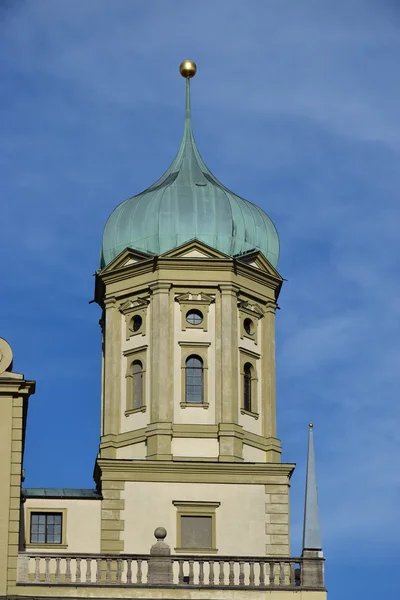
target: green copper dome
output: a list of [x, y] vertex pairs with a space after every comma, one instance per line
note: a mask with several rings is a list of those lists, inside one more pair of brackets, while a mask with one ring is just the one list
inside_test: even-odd
[[275, 268], [279, 258], [279, 238], [275, 227], [270, 218], [257, 206], [233, 193], [217, 180], [204, 163], [197, 148], [192, 131], [190, 108], [190, 80], [186, 79], [186, 117], [183, 137], [178, 153], [170, 166], [161, 178], [143, 192], [128, 199], [116, 207], [109, 217], [104, 229], [99, 269], [104, 268], [108, 263], [126, 248], [130, 248], [158, 255], [177, 247], [190, 240], [197, 239], [228, 255], [233, 256], [255, 250], [260, 250]]

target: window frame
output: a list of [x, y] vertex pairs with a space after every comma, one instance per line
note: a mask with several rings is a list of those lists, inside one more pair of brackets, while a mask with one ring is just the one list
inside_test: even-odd
[[[197, 354], [192, 354], [187, 357], [185, 364], [185, 403], [190, 405], [195, 404], [203, 404], [204, 400], [204, 364], [202, 358]], [[201, 382], [200, 384], [201, 390], [201, 397], [200, 401], [190, 401], [189, 399], [190, 395], [188, 390], [197, 384], [189, 384], [188, 381], [189, 373], [195, 378], [199, 377]], [[192, 360], [197, 361], [199, 366], [194, 366], [187, 363]]]
[[253, 367], [250, 362], [245, 362], [243, 369], [243, 379], [242, 383], [243, 387], [243, 410], [247, 412], [252, 412], [253, 402], [252, 386], [253, 374]]
[[[216, 541], [216, 509], [220, 506], [221, 502], [199, 501], [173, 501], [173, 505], [177, 508], [177, 513], [176, 542], [175, 552], [180, 553], [192, 554], [196, 553], [213, 554], [218, 552]], [[186, 516], [197, 517], [202, 517], [206, 516], [211, 518], [211, 532], [212, 536], [211, 543], [211, 548], [194, 548], [182, 547], [182, 525], [181, 518]]]
[[[141, 412], [145, 412], [147, 408], [146, 402], [147, 398], [147, 387], [146, 383], [147, 375], [146, 361], [147, 355], [147, 345], [125, 351], [123, 353], [126, 358], [126, 374], [125, 372], [126, 385], [125, 416]], [[142, 402], [141, 406], [135, 407], [133, 403], [133, 380], [134, 376], [133, 371], [133, 366], [135, 362], [140, 362], [142, 366]]]
[[[181, 349], [181, 400], [180, 404], [181, 408], [200, 408], [207, 409], [209, 408], [208, 397], [208, 347], [212, 344], [209, 342], [178, 342]], [[203, 400], [201, 403], [187, 402], [186, 393], [186, 361], [191, 356], [197, 356], [203, 361]]]
[[[139, 359], [135, 358], [131, 364], [132, 386], [132, 395], [130, 401], [132, 404], [132, 410], [142, 409], [144, 403], [143, 400], [144, 400], [143, 393], [145, 372], [143, 367], [143, 363]], [[140, 387], [136, 385], [135, 378], [137, 378], [140, 382]], [[136, 398], [135, 395], [139, 390], [140, 394], [140, 397]], [[139, 366], [139, 370], [135, 371], [135, 366]], [[140, 402], [136, 402], [137, 399]]]
[[[257, 303], [251, 303], [247, 300], [240, 300], [238, 303], [239, 318], [239, 322], [240, 338], [243, 339], [245, 338], [252, 341], [257, 346], [259, 342], [259, 321], [265, 315], [262, 309]], [[254, 329], [253, 333], [249, 333], [246, 331], [244, 323], [245, 323], [246, 319], [250, 319], [253, 323]]]
[[[119, 309], [125, 318], [125, 333], [126, 341], [129, 341], [132, 337], [140, 335], [141, 336], [146, 336], [147, 320], [147, 314], [150, 301], [148, 297], [140, 297], [136, 296], [128, 300], [121, 305]], [[132, 323], [135, 316], [141, 316], [142, 322], [140, 328], [136, 331], [133, 330]]]
[[[258, 392], [258, 367], [260, 363], [260, 356], [244, 348], [240, 347], [239, 349], [240, 353], [240, 411], [242, 415], [247, 415], [255, 419], [259, 419]], [[245, 366], [247, 365], [251, 366], [251, 410], [248, 410], [245, 404]]]
[[[25, 548], [59, 548], [63, 549], [67, 548], [67, 508], [49, 507], [44, 508], [42, 507], [30, 507], [26, 509], [26, 523], [27, 525], [25, 529]], [[31, 542], [32, 518], [33, 514], [57, 515], [61, 515], [61, 543], [47, 542]]]
[[[208, 330], [208, 320], [210, 305], [215, 302], [215, 298], [201, 290], [192, 290], [175, 296], [175, 301], [180, 305], [181, 315], [181, 330], [185, 331], [188, 329], [198, 329], [207, 332]], [[203, 316], [202, 322], [198, 324], [192, 324], [187, 321], [186, 318], [187, 313], [192, 310], [197, 310], [201, 312]]]

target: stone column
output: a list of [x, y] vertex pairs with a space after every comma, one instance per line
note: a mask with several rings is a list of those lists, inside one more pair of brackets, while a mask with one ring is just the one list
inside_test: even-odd
[[170, 547], [164, 541], [167, 535], [166, 529], [162, 527], [157, 527], [154, 532], [157, 542], [150, 548], [150, 556], [148, 568], [148, 585], [173, 585], [173, 573]]

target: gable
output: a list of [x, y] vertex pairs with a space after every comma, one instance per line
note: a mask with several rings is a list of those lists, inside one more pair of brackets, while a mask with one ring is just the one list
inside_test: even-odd
[[266, 258], [261, 251], [255, 251], [245, 255], [235, 256], [236, 260], [258, 269], [265, 272], [274, 277], [282, 280], [282, 278], [278, 271], [276, 270]]
[[199, 240], [195, 239], [185, 243], [178, 247], [166, 252], [161, 255], [164, 258], [216, 258], [223, 259], [230, 258], [229, 256], [211, 247]]
[[136, 250], [126, 248], [105, 267], [101, 271], [102, 274], [107, 273], [120, 268], [134, 264], [138, 262], [144, 261], [154, 257], [154, 255]]
[[208, 257], [210, 256], [205, 253], [195, 249], [193, 249], [189, 251], [188, 252], [181, 255], [181, 258], [210, 258]]

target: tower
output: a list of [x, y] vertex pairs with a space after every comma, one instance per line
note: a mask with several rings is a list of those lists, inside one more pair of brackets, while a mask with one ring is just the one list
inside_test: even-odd
[[9, 584], [15, 582], [17, 570], [17, 558], [20, 545], [21, 527], [21, 484], [26, 422], [29, 398], [35, 391], [35, 382], [26, 380], [22, 374], [13, 372], [13, 357], [11, 347], [4, 339], [0, 338], [0, 478], [1, 483], [0, 490], [0, 597], [6, 597]]
[[283, 279], [276, 269], [279, 256], [279, 239], [273, 222], [260, 208], [230, 191], [212, 174], [201, 157], [193, 135], [190, 102], [190, 82], [197, 68], [188, 60], [180, 66], [186, 82], [186, 109], [184, 131], [179, 151], [167, 171], [145, 191], [124, 201], [111, 213], [104, 230], [99, 268], [96, 277], [95, 299], [102, 309], [103, 366], [101, 443], [94, 476], [102, 493], [101, 552], [146, 552], [151, 542], [151, 533], [159, 523], [167, 528], [170, 545], [178, 552], [217, 552], [221, 554], [289, 556], [289, 482], [294, 466], [280, 461], [281, 446], [276, 434], [275, 355], [275, 312]]
[[183, 138], [175, 159], [162, 177], [145, 191], [123, 202], [111, 213], [104, 230], [99, 267], [96, 276], [95, 299], [101, 308], [102, 351], [101, 434], [94, 475], [97, 489], [21, 488], [28, 399], [35, 390], [35, 383], [12, 371], [12, 350], [0, 337], [0, 596], [7, 598], [130, 598], [226, 598], [237, 600], [246, 595], [326, 600], [318, 508], [313, 433], [310, 424], [302, 557], [289, 555], [289, 487], [294, 465], [281, 463], [281, 446], [276, 434], [275, 355], [274, 320], [282, 279], [277, 270], [280, 243], [273, 223], [261, 209], [227, 189], [210, 171], [199, 154], [193, 135], [190, 108], [190, 81], [197, 68], [188, 60], [180, 66], [186, 81], [186, 112]]

